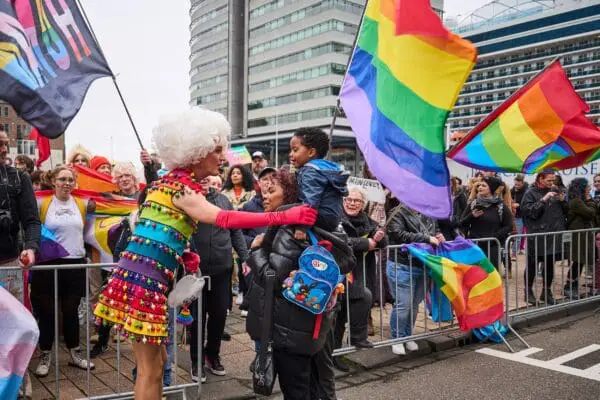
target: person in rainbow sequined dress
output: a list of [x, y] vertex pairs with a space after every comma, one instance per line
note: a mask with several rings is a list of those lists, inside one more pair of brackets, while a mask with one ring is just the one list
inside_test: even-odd
[[291, 224], [314, 225], [317, 212], [306, 206], [299, 206], [285, 211], [261, 214], [222, 210], [208, 202], [203, 196], [203, 187], [199, 182], [206, 177], [218, 175], [220, 166], [224, 161], [225, 150], [230, 130], [229, 124], [223, 115], [200, 107], [194, 107], [182, 113], [162, 118], [153, 132], [153, 144], [170, 171], [151, 185], [145, 201], [140, 208], [139, 219], [128, 245], [101, 294], [94, 311], [98, 324], [104, 321], [115, 324], [118, 330], [131, 339], [138, 369], [135, 390], [136, 399], [160, 399], [162, 394], [162, 371], [166, 356], [164, 346], [167, 336], [167, 297], [177, 269], [184, 266], [188, 272], [195, 272], [185, 260], [194, 258], [189, 251], [189, 238], [194, 231], [197, 222], [212, 224], [227, 229]]

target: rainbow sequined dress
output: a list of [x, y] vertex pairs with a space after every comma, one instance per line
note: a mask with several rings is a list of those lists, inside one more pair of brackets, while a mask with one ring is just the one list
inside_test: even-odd
[[159, 345], [167, 340], [167, 298], [169, 287], [178, 268], [183, 263], [182, 256], [185, 249], [189, 247], [189, 239], [195, 229], [195, 222], [183, 212], [173, 205], [172, 198], [179, 196], [185, 186], [195, 191], [201, 191], [202, 187], [194, 178], [193, 173], [185, 171], [174, 171], [165, 175], [150, 188], [145, 201], [140, 209], [139, 218], [126, 249], [120, 256], [118, 267], [114, 269], [108, 283], [99, 296], [99, 300], [94, 310], [97, 323], [107, 322], [116, 324], [117, 329], [130, 338]]

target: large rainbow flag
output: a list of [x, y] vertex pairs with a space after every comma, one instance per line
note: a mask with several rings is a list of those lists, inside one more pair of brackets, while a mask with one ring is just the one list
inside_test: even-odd
[[576, 92], [559, 62], [555, 61], [543, 72], [530, 81], [496, 109], [469, 133], [459, 144], [448, 153], [449, 157], [460, 163], [474, 168], [493, 171], [535, 173], [547, 170], [559, 170], [573, 168], [590, 162], [600, 157], [600, 130], [584, 115], [589, 111], [589, 107]]
[[409, 252], [424, 263], [428, 269], [429, 275], [450, 301], [457, 317], [460, 329], [465, 331], [490, 325], [502, 318], [504, 313], [502, 280], [500, 275], [479, 247], [472, 242], [461, 237], [457, 237], [454, 241], [442, 243], [435, 248], [428, 244], [414, 243], [405, 246]]
[[77, 165], [73, 166], [77, 173], [77, 189], [100, 192], [119, 192], [119, 187], [112, 180], [111, 176], [103, 174], [89, 168], [84, 167]]
[[445, 156], [444, 126], [461, 89], [476, 61], [476, 49], [471, 43], [447, 31], [427, 0], [368, 0], [357, 42], [340, 94], [341, 104], [355, 134], [360, 148], [371, 171], [402, 203], [422, 213], [435, 218], [446, 218], [452, 213], [449, 186], [449, 174]]
[[36, 321], [28, 310], [19, 301], [0, 285], [0, 325], [0, 399], [16, 399], [26, 370], [39, 338], [39, 331]]

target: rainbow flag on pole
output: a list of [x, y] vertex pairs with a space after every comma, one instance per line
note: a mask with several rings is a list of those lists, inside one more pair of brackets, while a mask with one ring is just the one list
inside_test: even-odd
[[555, 61], [494, 111], [470, 132], [459, 144], [448, 153], [449, 157], [462, 164], [474, 168], [493, 171], [535, 173], [547, 170], [559, 170], [573, 168], [590, 162], [600, 157], [600, 130], [584, 115], [591, 110], [575, 91], [560, 63]]
[[39, 336], [39, 331], [36, 321], [28, 310], [0, 284], [0, 323], [0, 399], [16, 399], [25, 373], [30, 360], [37, 344]]
[[500, 275], [479, 247], [472, 242], [461, 237], [457, 237], [454, 241], [441, 243], [438, 247], [434, 248], [429, 244], [415, 243], [405, 246], [412, 255], [422, 261], [428, 269], [429, 275], [450, 301], [457, 317], [460, 329], [465, 331], [490, 325], [502, 318], [504, 314], [502, 280]]
[[475, 64], [477, 52], [471, 43], [449, 32], [432, 9], [428, 0], [368, 0], [357, 41], [340, 94], [341, 104], [355, 134], [360, 148], [371, 171], [404, 205], [435, 218], [447, 218], [452, 208], [449, 187], [449, 172], [446, 164], [444, 133], [445, 123], [463, 85]]

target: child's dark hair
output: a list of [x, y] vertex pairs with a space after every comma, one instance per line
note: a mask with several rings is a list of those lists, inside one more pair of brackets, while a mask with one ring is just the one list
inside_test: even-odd
[[294, 136], [301, 138], [303, 145], [309, 148], [314, 148], [317, 154], [316, 157], [321, 159], [326, 157], [329, 150], [330, 143], [328, 135], [322, 130], [318, 128], [299, 128], [294, 134]]

